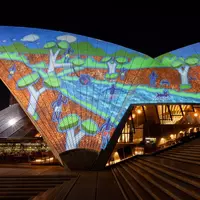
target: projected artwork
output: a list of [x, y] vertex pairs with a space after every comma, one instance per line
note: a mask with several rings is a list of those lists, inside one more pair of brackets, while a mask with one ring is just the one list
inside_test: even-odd
[[200, 45], [199, 43], [164, 54], [154, 59], [139, 52], [117, 45], [96, 39], [74, 34], [47, 30], [27, 28], [11, 27], [0, 27], [0, 77], [13, 94], [23, 108], [27, 113], [50, 147], [56, 157], [62, 152], [72, 149], [79, 148], [93, 149], [98, 152], [104, 150], [112, 137], [114, 131], [130, 104], [169, 103], [200, 103], [200, 89], [199, 85], [200, 75], [200, 58]]

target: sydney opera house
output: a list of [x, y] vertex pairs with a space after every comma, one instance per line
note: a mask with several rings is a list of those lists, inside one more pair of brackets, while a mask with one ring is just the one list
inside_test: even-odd
[[[12, 100], [9, 107], [0, 111], [0, 199], [76, 199], [80, 198], [89, 199], [200, 199], [200, 55], [200, 43], [193, 44], [164, 54], [154, 58], [137, 51], [108, 42], [76, 34], [42, 29], [0, 26], [0, 78], [4, 86], [10, 91]], [[19, 156], [21, 151], [29, 154], [28, 159]]]

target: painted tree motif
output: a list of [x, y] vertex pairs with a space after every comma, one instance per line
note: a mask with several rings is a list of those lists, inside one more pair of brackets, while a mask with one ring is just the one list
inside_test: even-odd
[[191, 84], [189, 83], [188, 76], [188, 72], [190, 68], [190, 67], [195, 66], [197, 65], [199, 61], [196, 57], [191, 56], [189, 57], [185, 58], [187, 59], [179, 58], [177, 59], [172, 62], [172, 67], [173, 67], [178, 70], [179, 73], [181, 77], [181, 82], [180, 89], [182, 89], [182, 90], [191, 88]]
[[40, 95], [47, 89], [54, 89], [60, 87], [60, 81], [54, 76], [50, 76], [45, 78], [47, 79], [44, 79], [44, 84], [42, 88], [38, 90], [35, 89], [34, 85], [40, 78], [39, 74], [34, 72], [20, 79], [17, 83], [18, 88], [24, 89], [27, 88], [29, 92], [30, 96], [29, 103], [27, 110], [30, 115], [36, 120], [38, 119], [38, 115], [36, 112], [37, 103]]
[[[66, 51], [69, 47], [69, 44], [67, 42], [63, 41], [57, 44], [54, 42], [49, 42], [44, 45], [44, 48], [50, 49], [49, 52], [49, 62], [48, 73], [54, 72], [56, 67], [57, 68], [63, 67], [68, 68], [72, 67], [72, 64], [68, 62], [65, 63], [57, 63], [56, 61], [59, 54], [61, 50], [62, 50]], [[53, 53], [55, 50], [55, 54]], [[68, 61], [68, 59], [66, 60]]]
[[32, 73], [20, 79], [17, 84], [19, 86], [17, 87], [23, 89], [27, 88], [29, 92], [30, 96], [29, 103], [27, 110], [30, 115], [36, 120], [38, 119], [38, 114], [36, 112], [36, 108], [38, 99], [41, 93], [42, 93], [47, 89], [44, 87], [37, 91], [34, 87], [34, 84], [38, 81], [40, 77], [38, 73]]
[[[95, 121], [91, 119], [88, 119], [81, 122], [80, 118], [78, 115], [74, 114], [70, 114], [68, 115], [62, 119], [58, 125], [58, 130], [62, 131], [62, 132], [66, 133], [66, 150], [77, 148], [77, 146], [84, 135], [93, 136], [97, 133], [98, 129], [98, 127]], [[80, 130], [79, 132], [75, 134], [75, 130], [77, 129], [80, 128]]]
[[119, 75], [116, 71], [117, 65], [121, 66], [120, 67], [124, 64], [128, 62], [128, 59], [124, 57], [119, 57], [115, 58], [115, 57], [108, 56], [103, 58], [102, 58], [101, 62], [106, 63], [108, 68], [108, 72], [105, 77], [105, 78], [111, 80], [109, 81], [115, 80], [118, 76]]
[[79, 126], [80, 122], [80, 117], [78, 115], [74, 114], [70, 114], [68, 115], [62, 119], [58, 125], [58, 130], [62, 132], [66, 133], [66, 150], [68, 150], [73, 149], [77, 147], [77, 145], [81, 139], [84, 135], [85, 134], [80, 131], [78, 134], [75, 135], [75, 129]]
[[83, 78], [81, 77], [80, 76], [77, 72], [75, 68], [78, 68], [84, 65], [85, 63], [85, 61], [77, 56], [77, 57], [74, 58], [69, 61], [73, 64], [72, 65], [73, 71], [77, 77], [79, 77], [80, 82], [82, 83], [81, 79]]
[[91, 119], [86, 119], [88, 120], [83, 121], [81, 125], [81, 129], [83, 133], [84, 131], [85, 135], [93, 136], [97, 133], [98, 129], [98, 126], [95, 121]]

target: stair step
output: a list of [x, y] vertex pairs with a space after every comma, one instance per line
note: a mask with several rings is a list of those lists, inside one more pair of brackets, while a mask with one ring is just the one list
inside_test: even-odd
[[68, 177], [63, 177], [65, 176], [59, 177], [60, 176], [50, 177], [36, 176], [29, 176], [31, 177], [27, 176], [22, 177], [24, 176], [2, 176], [1, 175], [0, 180], [5, 179], [14, 179], [12, 180], [16, 179], [29, 180], [39, 180], [37, 179], [41, 180], [39, 179], [46, 180], [62, 179], [67, 180], [69, 179], [69, 180], [72, 178]]
[[188, 156], [191, 157], [196, 158], [200, 158], [200, 154], [192, 154], [181, 152], [172, 152], [174, 153], [169, 152], [168, 153], [176, 155], [182, 155], [186, 157]]
[[196, 161], [200, 161], [200, 158], [192, 157], [188, 157], [180, 155], [173, 154], [169, 153], [165, 152], [167, 153], [163, 153], [160, 155], [164, 155], [177, 158], [185, 158], [183, 159], [194, 161], [192, 160]]
[[187, 147], [188, 145], [188, 147], [192, 146], [195, 147], [199, 147], [200, 149], [200, 144], [184, 144], [182, 145]]
[[31, 196], [35, 196], [40, 192], [36, 191], [25, 191], [21, 190], [23, 191], [10, 191], [4, 192], [0, 191], [0, 196], [23, 196], [26, 195], [24, 196], [30, 195]]
[[0, 188], [0, 192], [14, 191], [12, 192], [17, 191], [15, 192], [20, 191], [35, 191], [40, 192], [48, 190], [48, 187], [44, 188], [45, 187], [41, 188], [23, 188], [25, 187], [18, 188], [14, 188], [10, 187], [12, 188]]
[[10, 185], [17, 184], [39, 184], [43, 185], [48, 184], [46, 185], [53, 184], [61, 184], [65, 181], [64, 180], [62, 181], [56, 180], [58, 181], [36, 181], [38, 180], [32, 181], [30, 181], [26, 180], [28, 181], [18, 180], [12, 181], [4, 180], [3, 183], [6, 184], [12, 184]]
[[130, 176], [134, 179], [132, 180], [136, 182], [143, 188], [144, 191], [145, 189], [149, 196], [150, 195], [153, 199], [160, 200], [162, 197], [162, 199], [166, 199], [166, 200], [170, 199], [170, 197], [164, 193], [158, 188], [155, 186], [151, 184], [142, 176], [135, 171], [134, 171], [127, 165], [121, 165], [121, 166], [129, 175]]
[[116, 179], [120, 186], [121, 190], [122, 193], [125, 198], [125, 199], [136, 200], [141, 199], [138, 194], [136, 189], [133, 187], [132, 186], [126, 178], [125, 176], [119, 169], [115, 168], [114, 167], [113, 171], [115, 175]]
[[194, 186], [198, 188], [200, 188], [200, 182], [199, 182], [200, 180], [197, 181], [193, 180], [189, 177], [182, 173], [175, 171], [174, 173], [174, 171], [169, 169], [169, 168], [157, 166], [156, 165], [149, 162], [145, 160], [139, 159], [135, 160], [145, 166], [149, 167], [154, 170], [158, 170], [159, 172], [164, 173], [172, 177], [185, 182]]
[[11, 184], [13, 185], [9, 184], [7, 185], [1, 184], [0, 183], [0, 188], [14, 188], [12, 187], [19, 188], [24, 188], [22, 187], [26, 188], [30, 188], [28, 187], [35, 188], [44, 188], [49, 187], [47, 188], [54, 187], [57, 185], [55, 184]]
[[200, 196], [199, 189], [195, 187], [177, 180], [177, 179], [171, 177], [165, 174], [161, 173], [156, 170], [150, 169], [150, 168], [140, 164], [140, 163], [130, 161], [131, 163], [132, 164], [144, 170], [144, 173], [148, 173], [157, 178], [158, 178], [158, 181], [161, 181], [160, 185], [164, 184], [164, 183], [169, 185], [168, 187], [172, 186], [170, 190], [172, 190], [180, 195], [179, 197], [184, 197], [184, 199], [191, 199], [192, 196], [195, 199], [200, 199]]
[[166, 190], [161, 190], [163, 189], [159, 187], [153, 180], [149, 181], [148, 177], [147, 177], [142, 173], [131, 166], [127, 163], [125, 165], [129, 170], [130, 174], [134, 174], [134, 175], [137, 179], [139, 184], [140, 183], [142, 185], [143, 189], [146, 189], [149, 194], [155, 199], [161, 199], [165, 200], [164, 199], [168, 200], [169, 199], [173, 199], [172, 197], [168, 195], [168, 193], [169, 191], [166, 192]]
[[184, 149], [173, 149], [173, 151], [181, 152], [182, 151], [195, 152], [200, 153], [200, 150], [198, 149], [186, 148], [182, 148]]
[[192, 160], [187, 160], [179, 158], [175, 158], [171, 156], [161, 155], [155, 155], [158, 157], [165, 158], [177, 161], [188, 163], [199, 165], [200, 165], [200, 162], [190, 161]]
[[145, 190], [144, 189], [141, 185], [136, 182], [124, 168], [125, 167], [122, 167], [121, 165], [116, 168], [120, 171], [121, 171], [121, 172], [125, 177], [129, 184], [129, 187], [134, 188], [132, 189], [138, 198], [139, 199], [146, 199], [153, 200], [153, 197]]
[[175, 147], [172, 149], [195, 149], [199, 150], [200, 148], [200, 146], [193, 146], [189, 145], [191, 146], [187, 145], [189, 146], [180, 145], [180, 146]]
[[14, 199], [21, 200], [28, 200], [32, 197], [30, 196], [26, 195], [28, 196], [0, 196], [0, 199], [5, 200], [16, 200]]
[[[144, 177], [151, 183], [153, 184], [168, 195], [173, 199], [180, 200], [183, 198], [180, 198], [186, 194], [182, 192], [183, 191], [177, 189], [170, 184], [164, 181], [158, 177], [153, 174], [152, 174], [147, 171], [142, 167], [139, 165], [134, 164], [130, 161], [131, 162], [127, 162], [127, 165], [129, 165], [129, 167], [136, 171]], [[186, 197], [190, 197], [188, 196], [186, 195]]]
[[[125, 200], [128, 200], [129, 199], [127, 194], [128, 190], [127, 187], [125, 192], [122, 182], [123, 184], [123, 181], [121, 181], [120, 176], [116, 169], [114, 167], [112, 168], [111, 169], [112, 173], [119, 188]], [[133, 192], [128, 191], [131, 193]], [[134, 199], [133, 197], [132, 199]], [[136, 197], [135, 198], [136, 200]]]
[[189, 172], [185, 170], [183, 170], [177, 167], [173, 167], [169, 165], [167, 165], [163, 163], [158, 162], [158, 159], [157, 161], [153, 161], [152, 159], [141, 158], [140, 160], [146, 161], [146, 162], [154, 164], [152, 165], [157, 165], [161, 167], [166, 169], [170, 169], [170, 170], [175, 172], [176, 174], [177, 172], [181, 174], [179, 175], [183, 174], [189, 178], [190, 178], [194, 179], [194, 181], [199, 182], [200, 180], [199, 181], [200, 175], [198, 174], [194, 174], [196, 173]]
[[41, 193], [34, 197], [32, 200], [39, 200], [43, 199], [54, 200], [65, 200], [67, 196], [70, 192], [75, 184], [78, 180], [80, 176], [75, 177], [77, 178], [71, 179], [70, 181], [66, 181], [62, 183], [64, 184], [58, 185], [56, 187], [48, 189], [48, 190], [43, 193]]
[[153, 161], [158, 163], [159, 164], [164, 164], [168, 166], [182, 170], [190, 173], [194, 174], [194, 176], [198, 177], [200, 176], [200, 172], [199, 167], [198, 165], [184, 162], [184, 163], [180, 161], [172, 159], [161, 157], [160, 158], [157, 154], [157, 156], [151, 157], [147, 157], [144, 159], [149, 160], [153, 160]]
[[175, 149], [169, 149], [168, 151], [180, 152], [185, 151], [191, 152], [195, 152], [199, 153], [200, 151], [199, 149], [194, 149], [196, 150], [187, 148], [178, 149], [174, 148]]
[[52, 198], [54, 199], [55, 196], [56, 198], [56, 193], [58, 190], [60, 186], [61, 188], [61, 185], [57, 186], [53, 188], [51, 188], [44, 192], [39, 194], [33, 198], [34, 200], [37, 199], [48, 199], [48, 200]]
[[177, 153], [175, 152], [180, 153], [186, 153], [192, 155], [200, 155], [200, 152], [190, 151], [186, 150], [178, 151], [172, 150], [167, 151], [171, 153]]

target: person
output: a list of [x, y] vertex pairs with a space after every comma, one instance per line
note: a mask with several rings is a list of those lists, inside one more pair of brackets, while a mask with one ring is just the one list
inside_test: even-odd
[[149, 77], [150, 81], [150, 86], [155, 87], [157, 78], [158, 78], [158, 75], [153, 71], [150, 75]]
[[52, 119], [54, 122], [58, 122], [60, 118], [62, 110], [62, 106], [64, 102], [66, 104], [68, 100], [69, 99], [65, 98], [63, 100], [63, 95], [61, 94], [59, 94], [58, 99], [54, 102], [53, 102], [52, 106], [54, 110], [53, 114]]
[[105, 149], [110, 139], [110, 131], [112, 127], [112, 124], [110, 122], [110, 118], [108, 118], [106, 122], [102, 125], [100, 129], [102, 133], [102, 142], [101, 149]]

